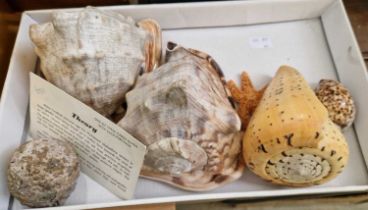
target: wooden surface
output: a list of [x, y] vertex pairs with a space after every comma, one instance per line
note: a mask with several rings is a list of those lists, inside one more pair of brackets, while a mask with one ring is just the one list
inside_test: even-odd
[[17, 32], [20, 18], [20, 14], [18, 13], [0, 13], [0, 91], [2, 90], [3, 84], [5, 79], [12, 50]]
[[[177, 205], [173, 204], [151, 205], [123, 207], [105, 208], [98, 210], [125, 210], [129, 209], [134, 210], [175, 210], [176, 206], [178, 210], [192, 210], [201, 209], [205, 210], [232, 209], [250, 209], [254, 210], [259, 209], [296, 209], [300, 210], [309, 209], [319, 209], [323, 210], [336, 209], [368, 209], [368, 194], [351, 196], [343, 196], [324, 198], [292, 198], [272, 200], [235, 202], [212, 202], [192, 204], [181, 204]], [[1, 92], [6, 73], [20, 18], [20, 13], [13, 12], [21, 7], [7, 4], [5, 0], [0, 0], [0, 87]], [[368, 60], [368, 0], [345, 0], [344, 2], [355, 33], [359, 44], [363, 54]], [[29, 8], [40, 8], [45, 6], [45, 0], [30, 1], [26, 0], [13, 1], [14, 2], [23, 2]], [[69, 3], [73, 4], [72, 0], [65, 1], [47, 1], [52, 3], [48, 6], [52, 5], [57, 7], [61, 7], [63, 3]], [[112, 2], [114, 0], [101, 0], [105, 5]], [[79, 3], [83, 0], [77, 0], [74, 3]], [[38, 4], [43, 1], [43, 6]]]
[[365, 58], [366, 62], [367, 65], [368, 63], [368, 0], [345, 0], [344, 3], [346, 8], [354, 31], [360, 47], [364, 58]]
[[217, 202], [211, 203], [211, 202], [196, 204], [189, 204], [177, 205], [177, 210], [265, 210], [269, 209], [276, 210], [342, 210], [346, 209], [353, 210], [368, 210], [368, 194], [359, 194], [357, 195], [344, 196], [324, 197], [312, 197], [312, 196], [300, 198], [295, 198], [273, 199], [254, 201], [243, 202], [235, 201], [221, 202]]

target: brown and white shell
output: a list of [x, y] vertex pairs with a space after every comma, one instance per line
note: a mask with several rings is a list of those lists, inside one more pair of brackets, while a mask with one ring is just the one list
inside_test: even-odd
[[333, 80], [321, 79], [318, 86], [315, 91], [318, 98], [327, 109], [331, 120], [342, 128], [342, 129], [347, 128], [352, 124], [355, 118], [356, 109], [352, 97], [347, 88], [337, 81]]
[[73, 190], [80, 171], [79, 158], [69, 143], [64, 141], [52, 139], [40, 139], [29, 141], [23, 144], [15, 151], [10, 160], [7, 173], [8, 187], [11, 194], [21, 202], [21, 203], [30, 207], [48, 207], [62, 205]]
[[165, 182], [183, 189], [197, 191], [209, 190], [241, 177], [244, 166], [240, 156], [241, 150], [241, 122], [228, 97], [220, 69], [213, 59], [204, 53], [190, 49], [186, 49], [169, 42], [167, 52], [166, 63], [152, 72], [144, 74], [139, 77], [133, 90], [127, 93], [127, 103], [128, 107], [126, 115], [118, 124], [148, 147], [141, 175], [152, 179]]
[[46, 79], [52, 83], [91, 107], [103, 115], [107, 116], [114, 112], [123, 101], [127, 91], [131, 89], [144, 63], [147, 71], [157, 66], [160, 57], [161, 45], [160, 28], [154, 20], [144, 20], [139, 24], [143, 27], [138, 27], [133, 19], [113, 12], [107, 12], [91, 7], [71, 12], [60, 11], [52, 13], [52, 21], [42, 24], [35, 24], [30, 27], [30, 37], [35, 45], [35, 51], [40, 59], [40, 67]]

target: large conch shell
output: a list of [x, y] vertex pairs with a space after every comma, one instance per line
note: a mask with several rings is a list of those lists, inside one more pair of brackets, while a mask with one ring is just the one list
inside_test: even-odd
[[234, 180], [241, 176], [244, 166], [242, 159], [238, 156], [241, 152], [241, 135], [240, 130], [241, 122], [229, 99], [224, 83], [223, 76], [218, 66], [212, 58], [201, 52], [190, 49], [186, 49], [169, 42], [166, 58], [167, 63], [152, 72], [144, 74], [139, 77], [133, 90], [127, 93], [127, 103], [128, 107], [126, 115], [118, 124], [127, 131], [147, 146], [147, 152], [141, 174], [142, 176], [168, 183], [183, 189], [197, 191], [209, 190]]
[[347, 163], [349, 152], [347, 143], [339, 127], [330, 120], [326, 109], [316, 96], [302, 76], [297, 70], [287, 66], [282, 66], [266, 89], [261, 101], [252, 117], [245, 134], [243, 147], [244, 151], [244, 158], [247, 164], [252, 171], [264, 179], [276, 184], [295, 186], [304, 186], [322, 184], [336, 177], [343, 169]]
[[30, 27], [30, 37], [35, 45], [35, 51], [40, 59], [40, 68], [46, 79], [52, 83], [96, 110], [103, 115], [107, 116], [113, 113], [124, 101], [125, 93], [133, 87], [143, 63], [147, 72], [158, 66], [161, 49], [161, 37], [159, 25], [154, 20], [141, 20], [137, 26], [133, 19], [111, 12], [107, 12], [90, 7], [78, 11], [68, 12], [59, 11], [52, 13], [52, 21], [40, 25], [36, 24]]

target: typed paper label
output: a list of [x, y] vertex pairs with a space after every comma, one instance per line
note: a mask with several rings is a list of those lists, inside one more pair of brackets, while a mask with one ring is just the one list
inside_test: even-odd
[[30, 72], [30, 131], [32, 138], [55, 138], [68, 141], [73, 145], [80, 158], [82, 172], [83, 172], [121, 198], [128, 199], [132, 198], [143, 161], [145, 153], [145, 146], [121, 128], [98, 113], [91, 108], [66, 93], [45, 80]]

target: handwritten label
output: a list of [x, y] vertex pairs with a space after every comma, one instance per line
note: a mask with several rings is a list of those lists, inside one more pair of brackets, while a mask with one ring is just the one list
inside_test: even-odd
[[256, 48], [260, 49], [265, 48], [270, 48], [272, 47], [272, 43], [270, 38], [268, 37], [251, 37], [249, 40], [249, 44], [251, 47], [252, 48]]
[[143, 161], [145, 152], [145, 146], [121, 128], [98, 113], [86, 105], [31, 72], [30, 77], [30, 133], [33, 138], [55, 138], [69, 141], [74, 147], [80, 158], [82, 171], [115, 194], [122, 198], [129, 199], [133, 196], [135, 187]]

